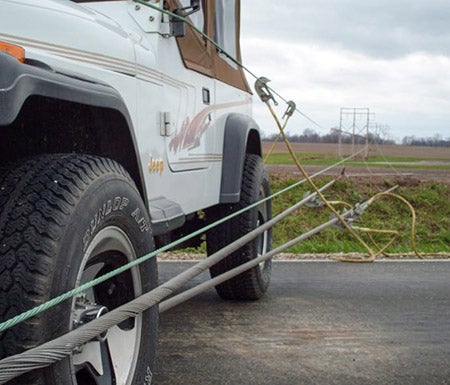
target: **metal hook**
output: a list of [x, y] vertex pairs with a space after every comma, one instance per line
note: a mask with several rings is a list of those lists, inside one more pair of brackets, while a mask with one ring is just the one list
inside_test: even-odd
[[278, 105], [267, 84], [270, 80], [264, 77], [261, 77], [256, 80], [255, 85], [255, 89], [262, 102], [267, 103], [271, 98], [276, 106]]
[[282, 119], [289, 118], [292, 116], [296, 109], [296, 105], [294, 101], [288, 101], [287, 103], [288, 107], [287, 107], [286, 111], [283, 116]]

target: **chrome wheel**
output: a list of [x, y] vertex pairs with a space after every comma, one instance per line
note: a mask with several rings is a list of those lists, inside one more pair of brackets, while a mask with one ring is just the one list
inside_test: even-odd
[[[142, 330], [142, 315], [133, 319], [129, 319], [110, 329], [102, 335], [80, 347], [73, 355], [72, 359], [74, 382], [80, 385], [130, 385], [132, 381], [136, 368]], [[76, 297], [73, 301], [72, 308], [71, 327], [75, 328], [114, 309], [141, 294], [141, 285], [139, 272], [134, 268], [104, 282]], [[132, 243], [125, 233], [118, 227], [110, 226], [99, 231], [89, 245], [83, 257], [77, 279], [77, 286], [87, 282], [135, 259], [136, 255]]]
[[[256, 238], [257, 247], [257, 258], [267, 253], [271, 249], [269, 248], [271, 236], [270, 230], [266, 230]], [[267, 202], [259, 204], [257, 213], [258, 217], [256, 227], [263, 225], [266, 221], [268, 216]], [[260, 262], [259, 266], [261, 273], [265, 275], [270, 274], [272, 260], [266, 260], [268, 261]], [[265, 198], [265, 190], [261, 187], [258, 200], [261, 200]]]

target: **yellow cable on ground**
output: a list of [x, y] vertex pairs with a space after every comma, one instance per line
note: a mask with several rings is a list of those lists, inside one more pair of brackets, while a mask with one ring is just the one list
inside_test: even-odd
[[[400, 200], [407, 205], [411, 212], [412, 217], [411, 234], [411, 245], [415, 255], [422, 260], [425, 257], [418, 251], [416, 243], [416, 223], [417, 219], [415, 211], [413, 206], [403, 197], [397, 194], [392, 193], [388, 192], [384, 192], [374, 195], [368, 202], [369, 205], [373, 203], [377, 200], [387, 196], [395, 198]], [[367, 233], [390, 233], [395, 236], [389, 241], [387, 245], [381, 248], [377, 244], [372, 237], [370, 237], [375, 246], [380, 249], [377, 256], [383, 254], [387, 248], [391, 246], [399, 236], [399, 232], [395, 230], [376, 230], [364, 228], [359, 228], [357, 229]], [[359, 262], [359, 260], [354, 258], [348, 257], [339, 257], [334, 259], [345, 262]]]
[[[277, 125], [280, 132], [276, 138], [265, 160], [270, 156], [276, 143], [281, 136], [292, 158], [298, 169], [322, 201], [327, 207], [336, 217], [344, 228], [366, 249], [369, 254], [369, 258], [360, 258], [344, 257], [335, 259], [344, 262], [373, 262], [378, 256], [382, 254], [396, 241], [399, 236], [399, 232], [395, 230], [377, 230], [366, 228], [356, 228], [351, 226], [338, 212], [333, 206], [337, 204], [346, 206], [351, 208], [353, 206], [346, 202], [338, 201], [328, 201], [324, 195], [320, 192], [308, 174], [299, 161], [284, 131], [290, 116], [295, 109], [295, 102], [288, 102], [288, 109], [285, 114], [286, 119], [283, 125], [282, 125], [270, 103], [270, 99], [274, 100], [267, 86], [268, 79], [260, 78], [255, 82], [255, 88], [262, 101], [266, 104]], [[368, 201], [368, 205], [383, 197], [389, 196], [399, 199], [407, 205], [412, 214], [412, 224], [411, 237], [412, 247], [415, 253], [420, 258], [424, 258], [417, 250], [415, 238], [416, 228], [416, 215], [413, 206], [404, 198], [399, 195], [387, 192], [377, 194]], [[380, 247], [371, 234], [374, 233], [380, 233], [393, 235], [392, 239], [384, 246]], [[366, 233], [377, 251], [375, 251], [357, 234], [356, 230]]]
[[354, 208], [353, 207], [352, 205], [347, 202], [343, 201], [330, 201], [328, 202], [332, 205], [341, 205], [345, 206], [350, 209]]
[[[389, 234], [393, 236], [393, 237], [389, 243], [384, 247], [384, 250], [385, 250], [396, 241], [400, 234], [397, 230], [384, 230], [365, 228], [357, 227], [353, 226], [354, 229], [365, 233], [369, 238], [374, 246], [378, 249], [383, 249], [379, 245], [377, 241], [373, 238], [372, 233], [379, 234]], [[384, 255], [384, 251], [383, 252]]]

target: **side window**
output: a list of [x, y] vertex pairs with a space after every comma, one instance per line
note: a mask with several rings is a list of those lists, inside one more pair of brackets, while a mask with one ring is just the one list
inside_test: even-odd
[[[203, 8], [200, 1], [200, 5], [201, 9], [197, 12], [196, 12], [189, 16], [190, 20], [197, 29], [203, 32], [204, 30], [204, 17]], [[180, 3], [182, 7], [186, 7], [190, 6], [191, 2], [190, 0], [181, 0]]]
[[[215, 31], [217, 43], [229, 54], [234, 58], [237, 58], [236, 23], [236, 0], [216, 0], [215, 19]], [[237, 68], [237, 65], [226, 57], [227, 56], [221, 54], [222, 59], [226, 60], [233, 68]]]

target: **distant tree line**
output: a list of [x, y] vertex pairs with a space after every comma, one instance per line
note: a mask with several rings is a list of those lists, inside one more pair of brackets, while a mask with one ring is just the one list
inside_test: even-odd
[[432, 137], [422, 138], [417, 138], [414, 136], [405, 136], [402, 140], [402, 145], [409, 146], [420, 146], [443, 147], [450, 147], [450, 137], [446, 138], [444, 138], [440, 135], [438, 134]]
[[[304, 129], [302, 134], [285, 133], [290, 142], [313, 143], [339, 143], [340, 129], [332, 128], [329, 133], [321, 135], [311, 128]], [[440, 135], [437, 134], [432, 137], [426, 138], [418, 138], [414, 136], [406, 136], [402, 139], [401, 144], [407, 146], [422, 146], [445, 147], [450, 147], [450, 138], [444, 138]], [[353, 143], [358, 144], [366, 144], [366, 137], [358, 135], [354, 137], [354, 143], [351, 134], [341, 134], [341, 143], [345, 144], [349, 144]], [[394, 140], [384, 138], [378, 134], [369, 133], [368, 138], [369, 140], [369, 144], [396, 144]], [[278, 134], [270, 134], [263, 137], [263, 141], [274, 141]]]
[[[291, 142], [311, 143], [339, 143], [339, 138], [340, 134], [338, 129], [331, 129], [329, 133], [321, 135], [314, 130], [306, 127], [302, 134], [298, 134], [286, 133], [286, 135]], [[341, 134], [341, 143], [346, 144], [366, 144], [366, 138], [360, 135], [356, 136], [352, 140], [352, 136], [348, 134]], [[396, 144], [393, 140], [383, 138], [379, 135], [369, 133], [369, 144]], [[262, 139], [265, 141], [274, 141], [278, 134], [270, 134], [272, 135], [267, 135]]]

